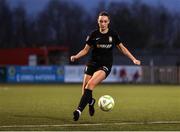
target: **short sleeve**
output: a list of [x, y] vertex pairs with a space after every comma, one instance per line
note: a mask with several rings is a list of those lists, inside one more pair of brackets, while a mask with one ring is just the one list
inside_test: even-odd
[[88, 44], [90, 46], [94, 45], [93, 44], [93, 33], [91, 33], [87, 36], [86, 40], [86, 44]]
[[122, 40], [117, 32], [114, 32], [115, 45], [119, 45], [121, 42], [122, 44]]

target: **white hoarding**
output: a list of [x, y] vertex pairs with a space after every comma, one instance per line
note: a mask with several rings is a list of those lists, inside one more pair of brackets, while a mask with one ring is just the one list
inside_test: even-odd
[[[125, 83], [134, 83], [141, 82], [142, 78], [142, 68], [139, 66], [118, 66], [116, 65], [112, 67], [110, 75], [102, 82], [112, 83], [116, 83], [120, 82]], [[81, 66], [83, 65], [79, 66], [65, 66], [65, 82], [76, 82], [76, 83], [84, 81], [83, 80], [84, 70], [85, 66]]]
[[65, 66], [65, 82], [82, 82], [84, 73], [84, 66]]

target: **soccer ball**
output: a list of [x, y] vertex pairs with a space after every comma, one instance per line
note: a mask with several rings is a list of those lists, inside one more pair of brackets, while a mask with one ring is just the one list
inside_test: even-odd
[[109, 111], [113, 109], [114, 105], [115, 105], [114, 100], [110, 95], [104, 95], [100, 97], [98, 101], [98, 105], [102, 111]]

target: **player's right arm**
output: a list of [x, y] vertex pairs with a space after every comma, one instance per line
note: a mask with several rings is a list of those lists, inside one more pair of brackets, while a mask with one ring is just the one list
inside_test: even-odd
[[125, 55], [130, 59], [134, 62], [133, 63], [137, 65], [141, 65], [141, 61], [136, 59], [125, 46], [121, 43], [118, 45], [117, 44], [118, 49]]
[[78, 53], [77, 54], [70, 57], [70, 59], [73, 63], [74, 61], [79, 59], [87, 54], [88, 54], [88, 53], [90, 49], [90, 47], [87, 43], [84, 48]]

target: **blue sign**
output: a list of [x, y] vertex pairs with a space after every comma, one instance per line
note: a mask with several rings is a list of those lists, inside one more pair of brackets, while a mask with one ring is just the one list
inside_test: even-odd
[[62, 66], [8, 66], [7, 69], [7, 82], [18, 83], [18, 82], [27, 83], [36, 83], [47, 82], [51, 83], [56, 82], [56, 83], [60, 82], [64, 82], [64, 67]]

